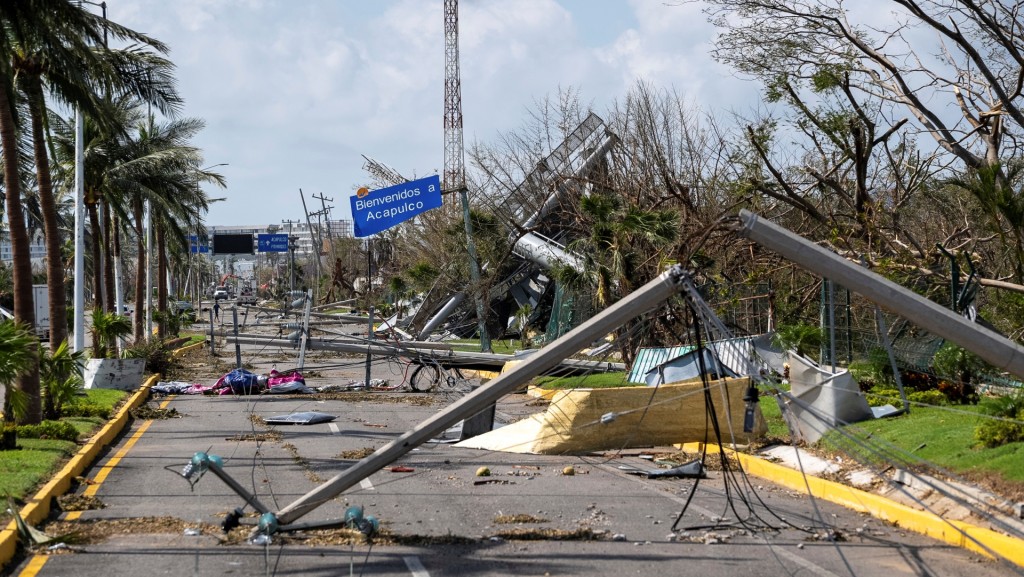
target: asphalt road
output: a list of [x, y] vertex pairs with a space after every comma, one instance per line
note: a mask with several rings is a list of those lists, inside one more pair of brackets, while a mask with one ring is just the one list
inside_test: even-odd
[[[63, 576], [160, 575], [388, 575], [421, 577], [448, 575], [794, 575], [884, 577], [915, 575], [992, 577], [1012, 574], [1015, 569], [825, 502], [816, 501], [759, 479], [713, 471], [698, 483], [685, 479], [650, 479], [625, 473], [619, 465], [650, 466], [638, 451], [580, 456], [519, 455], [458, 448], [442, 442], [425, 444], [393, 464], [409, 471], [383, 470], [302, 518], [301, 522], [339, 519], [351, 504], [380, 519], [383, 534], [374, 544], [321, 544], [311, 533], [275, 535], [269, 544], [223, 544], [218, 528], [226, 513], [245, 504], [224, 482], [209, 473], [192, 486], [178, 473], [197, 450], [222, 456], [226, 472], [270, 509], [277, 511], [354, 463], [353, 452], [380, 447], [445, 406], [443, 395], [377, 391], [347, 398], [253, 396], [153, 398], [148, 405], [176, 409], [181, 418], [137, 420], [91, 471], [77, 493], [93, 492], [104, 507], [73, 514], [75, 528], [92, 537], [109, 527], [113, 534], [73, 548], [72, 553], [27, 558], [8, 572], [13, 575]], [[362, 359], [315, 353], [307, 357], [307, 382], [311, 387], [363, 378]], [[259, 372], [293, 365], [295, 351], [247, 348], [242, 357]], [[302, 411], [318, 411], [338, 417], [327, 424], [266, 426], [263, 419]], [[500, 420], [510, 420], [539, 409], [525, 393], [506, 396], [496, 408]], [[371, 374], [400, 384], [406, 367], [378, 361]], [[198, 383], [213, 384], [212, 358]], [[218, 362], [234, 362], [233, 350], [225, 350]], [[591, 535], [593, 540], [559, 540], [570, 535]], [[490, 467], [492, 477], [475, 476], [480, 466]], [[562, 475], [563, 468], [572, 465], [577, 475]]]

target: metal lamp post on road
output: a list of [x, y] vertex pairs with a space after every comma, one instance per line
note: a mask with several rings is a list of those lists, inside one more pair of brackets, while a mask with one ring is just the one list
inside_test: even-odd
[[[74, 272], [75, 278], [74, 289], [73, 352], [83, 351], [85, 347], [85, 260], [85, 215], [84, 198], [85, 176], [84, 143], [84, 120], [80, 107], [75, 108], [75, 160], [74, 183], [75, 188], [74, 233]], [[87, 0], [79, 0], [79, 6], [82, 2], [101, 8], [103, 20], [107, 22], [106, 2], [97, 3]], [[104, 24], [104, 47], [107, 42], [107, 28]]]
[[292, 236], [292, 225], [299, 222], [298, 221], [288, 220], [282, 220], [282, 224], [288, 224], [288, 247], [290, 255], [289, 264], [290, 269], [289, 274], [290, 283], [289, 286], [289, 298], [292, 298], [292, 294], [294, 291], [294, 271], [295, 265], [294, 261], [297, 244], [297, 239]]
[[294, 291], [295, 273], [295, 254], [297, 247], [297, 238], [293, 236], [289, 232], [288, 243], [288, 247], [290, 255], [290, 272], [289, 299], [293, 296]]
[[[194, 248], [190, 239], [189, 257], [190, 275], [191, 276], [193, 261], [200, 259], [202, 254], [201, 249], [201, 243], [199, 237], [199, 223], [197, 223], [196, 230], [195, 243]], [[196, 270], [194, 279], [195, 301], [195, 306], [197, 311], [201, 309], [201, 287], [200, 278], [201, 274], [200, 270]], [[199, 169], [199, 172], [205, 172], [218, 167], [230, 165], [227, 163], [220, 163]], [[207, 199], [207, 205], [217, 202], [227, 201], [226, 197]], [[198, 179], [196, 179], [196, 186], [198, 190]], [[210, 245], [208, 238], [206, 245]], [[195, 253], [195, 258], [192, 257], [192, 253]]]

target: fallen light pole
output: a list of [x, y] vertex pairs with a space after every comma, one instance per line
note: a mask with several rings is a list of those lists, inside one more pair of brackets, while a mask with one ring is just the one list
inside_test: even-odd
[[[471, 418], [541, 373], [561, 363], [568, 357], [629, 320], [662, 305], [665, 300], [683, 291], [696, 291], [688, 274], [679, 265], [674, 267], [542, 349], [525, 358], [523, 362], [467, 395], [279, 511], [261, 516], [259, 531], [265, 534], [308, 528], [311, 524], [296, 524], [297, 520], [444, 431], [459, 421]], [[1020, 377], [1024, 377], [1024, 349], [991, 331], [964, 319], [948, 310], [785, 229], [767, 221], [760, 221], [755, 214], [742, 210], [738, 233], [817, 273], [839, 282], [883, 307], [893, 310], [930, 331], [962, 346], [996, 366], [1001, 367]], [[250, 502], [252, 495], [233, 489]], [[362, 343], [363, 350], [370, 345]]]
[[636, 316], [661, 305], [664, 301], [683, 290], [690, 280], [681, 267], [676, 266], [544, 348], [526, 358], [522, 363], [479, 388], [358, 462], [351, 467], [300, 498], [276, 514], [276, 523], [272, 524], [278, 532], [291, 530], [290, 524], [399, 458], [403, 455], [433, 438], [461, 420], [473, 417], [503, 396], [524, 385], [529, 379], [558, 364], [564, 359]]
[[[314, 350], [361, 354], [369, 353], [376, 357], [403, 357], [414, 361], [423, 360], [449, 368], [461, 368], [500, 371], [506, 362], [516, 360], [525, 360], [529, 358], [510, 354], [473, 352], [452, 350], [450, 346], [443, 343], [420, 341], [402, 342], [396, 345], [377, 340], [369, 343], [365, 337], [349, 336], [343, 339], [339, 337], [331, 340], [317, 339], [307, 339], [306, 350]], [[560, 374], [584, 374], [600, 372], [625, 371], [625, 363], [565, 358], [555, 366]], [[264, 346], [296, 347], [299, 335], [281, 337], [252, 334], [239, 334], [236, 338], [229, 334], [222, 334], [229, 343], [236, 342], [246, 344]], [[299, 325], [289, 324], [284, 326], [299, 328]]]
[[974, 353], [994, 366], [1004, 369], [1020, 378], [1024, 378], [1024, 349], [1012, 341], [935, 303], [808, 240], [753, 213], [743, 210], [739, 216], [741, 223], [739, 234], [818, 274], [837, 282], [877, 304], [917, 324], [923, 328]]

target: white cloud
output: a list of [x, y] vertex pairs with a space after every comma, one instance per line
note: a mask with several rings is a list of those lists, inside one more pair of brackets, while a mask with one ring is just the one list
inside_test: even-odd
[[[110, 18], [169, 43], [187, 105], [185, 114], [206, 119], [208, 127], [197, 140], [210, 164], [229, 162], [222, 170], [229, 180], [228, 201], [212, 206], [210, 224], [239, 224], [301, 217], [298, 188], [335, 197], [336, 217], [347, 217], [347, 196], [368, 179], [362, 169], [362, 153], [391, 165], [404, 174], [424, 176], [442, 168], [444, 52], [442, 1], [414, 0], [364, 2], [257, 0], [122, 0], [110, 7]], [[693, 9], [644, 0], [519, 0], [515, 1], [463, 0], [460, 6], [460, 61], [466, 144], [493, 141], [498, 133], [519, 128], [533, 103], [569, 87], [579, 87], [582, 97], [599, 108], [624, 94], [638, 79], [700, 92], [705, 103], [718, 100], [710, 94], [722, 73], [705, 53], [710, 29]]]

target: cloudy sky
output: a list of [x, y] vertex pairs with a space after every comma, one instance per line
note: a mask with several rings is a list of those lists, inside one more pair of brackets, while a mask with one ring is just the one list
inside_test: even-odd
[[[384, 162], [410, 178], [443, 172], [443, 97], [444, 59], [442, 0], [109, 0], [108, 18], [167, 42], [186, 104], [185, 115], [204, 119], [207, 127], [197, 140], [209, 165], [227, 163], [219, 169], [229, 181], [227, 190], [207, 189], [210, 197], [227, 199], [213, 204], [207, 219], [209, 225], [265, 224], [304, 218], [299, 191], [333, 198], [333, 218], [349, 218], [348, 197], [367, 182], [362, 155]], [[465, 141], [487, 143], [523, 124], [533, 103], [567, 88], [575, 89], [599, 114], [639, 80], [675, 90], [698, 105], [718, 110], [741, 107], [756, 96], [758, 86], [738, 79], [707, 56], [714, 33], [696, 4], [657, 0], [461, 0], [460, 5], [460, 52]]]

